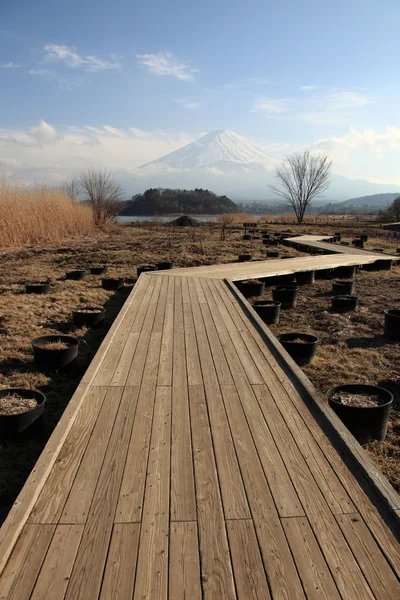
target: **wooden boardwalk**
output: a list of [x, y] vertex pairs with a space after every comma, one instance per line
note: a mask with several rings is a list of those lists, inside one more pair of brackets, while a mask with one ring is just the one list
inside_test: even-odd
[[201, 600], [258, 599], [399, 600], [400, 550], [397, 542], [399, 497], [319, 397], [311, 385], [229, 281], [197, 275], [195, 268], [189, 277], [173, 273], [142, 275], [80, 384], [0, 532], [0, 600]]

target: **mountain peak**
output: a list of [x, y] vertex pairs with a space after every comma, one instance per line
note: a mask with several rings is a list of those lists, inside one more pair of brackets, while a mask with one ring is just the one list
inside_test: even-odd
[[211, 168], [225, 171], [234, 168], [260, 167], [269, 171], [273, 170], [277, 165], [278, 161], [269, 156], [266, 152], [254, 146], [243, 137], [227, 129], [222, 129], [210, 132], [194, 142], [174, 152], [168, 154], [150, 163], [145, 164], [140, 168], [151, 166], [157, 168], [188, 169]]

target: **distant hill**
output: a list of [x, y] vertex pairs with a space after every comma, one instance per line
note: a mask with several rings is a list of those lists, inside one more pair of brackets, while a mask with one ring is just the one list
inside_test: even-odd
[[123, 209], [120, 214], [122, 216], [159, 216], [171, 214], [216, 214], [233, 213], [238, 212], [237, 205], [226, 196], [219, 196], [211, 191], [202, 189], [188, 190], [174, 189], [150, 188], [142, 194], [137, 194], [129, 201], [125, 203]]
[[383, 208], [393, 202], [393, 200], [400, 196], [400, 192], [389, 193], [377, 194], [359, 197], [350, 199], [339, 203], [338, 206], [342, 206], [353, 207], [357, 208], [366, 206], [371, 207], [376, 207]]

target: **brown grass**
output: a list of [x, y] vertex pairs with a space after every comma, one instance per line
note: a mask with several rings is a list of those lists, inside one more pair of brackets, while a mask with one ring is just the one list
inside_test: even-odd
[[61, 190], [44, 186], [29, 188], [18, 185], [13, 185], [3, 180], [0, 184], [0, 247], [5, 248], [55, 241], [57, 242], [71, 236], [88, 234], [94, 230], [92, 211], [89, 207], [74, 202]]
[[29, 411], [36, 407], [38, 403], [36, 399], [22, 398], [21, 396], [14, 394], [15, 395], [10, 394], [0, 399], [0, 415], [5, 416], [21, 414]]

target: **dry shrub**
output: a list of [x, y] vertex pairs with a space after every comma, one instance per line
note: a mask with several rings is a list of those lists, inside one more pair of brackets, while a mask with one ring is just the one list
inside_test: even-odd
[[[250, 215], [246, 213], [230, 213], [228, 217], [232, 218], [232, 222], [238, 222], [236, 223], [247, 222], [256, 222], [257, 220], [255, 217]], [[226, 215], [222, 215], [223, 218]]]
[[82, 235], [92, 232], [94, 228], [93, 216], [91, 208], [71, 200], [64, 191], [42, 185], [29, 188], [19, 185], [11, 184], [3, 180], [0, 184], [0, 247], [15, 247], [52, 241], [56, 242], [71, 236]]

